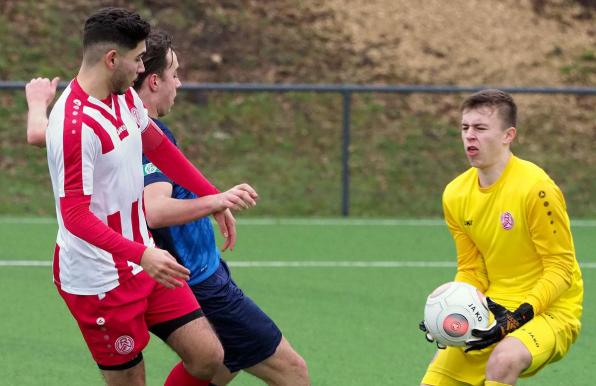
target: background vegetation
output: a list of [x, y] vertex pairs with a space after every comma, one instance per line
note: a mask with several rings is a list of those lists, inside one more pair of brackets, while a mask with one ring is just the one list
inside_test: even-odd
[[[336, 0], [217, 1], [213, 0], [159, 1], [5, 1], [0, 6], [0, 80], [27, 80], [35, 76], [60, 76], [67, 81], [77, 73], [80, 56], [80, 27], [88, 12], [107, 4], [133, 7], [157, 26], [174, 34], [183, 67], [182, 81], [207, 82], [442, 84], [513, 86], [595, 86], [596, 74], [595, 5], [592, 1], [548, 0], [486, 2], [461, 0], [446, 3], [435, 1], [412, 4], [405, 0], [340, 1]], [[341, 156], [341, 100], [339, 95], [306, 93], [273, 94], [205, 93], [180, 92], [174, 112], [165, 118], [187, 153], [221, 189], [246, 180], [258, 189], [263, 200], [250, 216], [336, 216], [340, 214]], [[467, 167], [460, 144], [458, 127], [460, 95], [392, 95], [362, 94], [353, 97], [351, 164], [351, 215], [383, 217], [440, 217], [440, 195], [445, 184]], [[515, 95], [520, 106], [519, 143], [513, 151], [545, 168], [564, 190], [572, 217], [596, 217], [596, 164], [596, 113], [595, 96]], [[0, 91], [0, 177], [5, 185], [0, 196], [0, 214], [53, 215], [53, 204], [44, 151], [25, 145], [24, 124], [25, 100], [21, 91]]]

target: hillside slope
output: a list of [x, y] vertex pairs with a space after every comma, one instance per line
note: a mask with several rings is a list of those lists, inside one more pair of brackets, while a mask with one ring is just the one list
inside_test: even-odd
[[[80, 61], [80, 30], [83, 19], [95, 8], [104, 5], [131, 6], [157, 26], [173, 33], [182, 66], [182, 81], [209, 82], [443, 84], [466, 85], [529, 86], [596, 86], [596, 3], [591, 0], [505, 0], [490, 2], [477, 0], [429, 1], [393, 0], [308, 0], [294, 1], [222, 0], [101, 1], [5, 0], [0, 3], [0, 79], [25, 80], [37, 75], [60, 76], [66, 80], [75, 75]], [[174, 113], [166, 117], [186, 151], [222, 188], [246, 180], [257, 186], [263, 199], [252, 215], [339, 215], [341, 173], [341, 101], [337, 95], [297, 94], [180, 93]], [[350, 154], [352, 214], [359, 216], [439, 216], [441, 191], [445, 183], [467, 167], [459, 145], [458, 108], [461, 95], [354, 95]], [[520, 108], [519, 143], [514, 152], [545, 167], [563, 187], [573, 216], [596, 217], [596, 120], [595, 97], [548, 95], [516, 95]], [[53, 209], [43, 152], [24, 145], [24, 100], [22, 92], [0, 92], [0, 177], [8, 186], [0, 197], [0, 214], [51, 214]]]

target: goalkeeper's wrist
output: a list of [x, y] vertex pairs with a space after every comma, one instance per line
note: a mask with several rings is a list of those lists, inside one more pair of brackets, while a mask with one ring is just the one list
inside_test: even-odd
[[523, 303], [513, 312], [515, 319], [519, 322], [519, 326], [521, 326], [525, 324], [531, 320], [534, 316], [534, 310], [532, 305], [528, 303]]

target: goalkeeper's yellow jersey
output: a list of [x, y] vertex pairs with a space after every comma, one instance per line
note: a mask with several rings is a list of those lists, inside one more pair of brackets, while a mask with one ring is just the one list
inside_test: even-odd
[[536, 314], [552, 315], [568, 324], [569, 332], [575, 337], [579, 331], [583, 296], [583, 283], [580, 269], [577, 262], [564, 198], [559, 188], [542, 169], [530, 162], [522, 160], [512, 155], [504, 171], [498, 180], [488, 188], [479, 187], [477, 168], [471, 168], [448, 184], [443, 195], [443, 206], [446, 222], [455, 241], [457, 252], [457, 271], [456, 280], [470, 283], [494, 300], [512, 310], [524, 302], [531, 303]]

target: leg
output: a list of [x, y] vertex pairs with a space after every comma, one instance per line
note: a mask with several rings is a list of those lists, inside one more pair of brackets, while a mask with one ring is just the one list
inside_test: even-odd
[[514, 385], [520, 375], [525, 369], [529, 367], [532, 361], [532, 356], [530, 352], [520, 340], [514, 337], [507, 337], [498, 343], [489, 358], [486, 369], [486, 380], [491, 381], [496, 381], [505, 384]]
[[193, 293], [187, 285], [173, 289], [168, 289], [156, 283], [154, 290], [149, 298], [149, 307], [145, 315], [150, 331], [168, 344], [178, 355], [183, 360], [172, 369], [166, 380], [166, 385], [208, 385], [223, 358], [223, 350], [214, 332], [205, 318]]
[[283, 336], [281, 341], [273, 355], [261, 362], [245, 370], [250, 373], [265, 381], [271, 386], [307, 386], [311, 384], [306, 363], [302, 357], [294, 350], [286, 339]]
[[420, 383], [423, 386], [459, 386], [482, 385], [485, 379], [485, 366], [489, 356], [490, 352], [476, 352], [473, 354], [465, 354], [463, 347], [448, 347], [445, 349], [436, 350], [434, 357], [428, 367]]
[[79, 325], [84, 338], [94, 359], [101, 371], [108, 386], [128, 385], [140, 386], [145, 384], [145, 372], [142, 351], [149, 341], [149, 334], [144, 316], [146, 299], [147, 294], [151, 291], [154, 281], [146, 275], [138, 274], [107, 293], [99, 295], [75, 295], [64, 292], [58, 288], [60, 294]]
[[102, 369], [101, 371], [104, 378], [108, 386], [145, 386], [145, 372], [144, 363], [142, 360], [137, 364], [131, 368], [120, 370], [108, 370]]
[[212, 384], [219, 386], [223, 386], [227, 385], [238, 375], [238, 371], [234, 372], [230, 372], [230, 370], [222, 363], [219, 367], [215, 375], [212, 380]]
[[223, 360], [223, 349], [215, 333], [204, 316], [193, 320], [180, 327], [171, 333], [165, 342], [179, 355], [183, 362], [185, 369], [196, 378], [207, 380], [212, 379]]
[[[458, 381], [455, 379], [447, 375], [435, 373], [433, 374], [432, 375], [433, 383], [431, 384], [423, 383], [422, 382], [420, 386], [470, 386], [470, 384], [463, 382]], [[428, 377], [428, 372], [427, 375]]]
[[502, 384], [514, 384], [520, 376], [524, 377], [531, 376], [540, 370], [553, 359], [556, 353], [556, 340], [555, 331], [553, 326], [557, 326], [557, 331], [565, 331], [564, 327], [559, 327], [557, 320], [553, 319], [548, 322], [543, 314], [537, 316], [525, 325], [512, 333], [497, 345], [487, 363], [486, 380], [498, 382]]
[[247, 296], [243, 292], [230, 277], [230, 273], [226, 263], [222, 260], [218, 270], [210, 277], [203, 282], [192, 287], [194, 293], [200, 303], [205, 314], [214, 328], [224, 348], [225, 354], [224, 360], [225, 368], [221, 367], [213, 379], [213, 383], [219, 386], [223, 386], [230, 382], [239, 371], [245, 369], [260, 378], [272, 385], [284, 385], [283, 380], [292, 385], [309, 385], [308, 372], [303, 359], [293, 350], [271, 318], [262, 310]]

